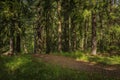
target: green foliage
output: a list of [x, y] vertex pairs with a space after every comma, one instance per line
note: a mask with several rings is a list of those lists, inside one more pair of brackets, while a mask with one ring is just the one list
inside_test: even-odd
[[101, 76], [97, 74], [92, 73], [90, 74], [86, 72], [84, 72], [76, 71], [64, 68], [62, 68], [56, 65], [53, 65], [45, 63], [42, 62], [41, 59], [37, 59], [32, 57], [29, 55], [20, 55], [22, 56], [6, 57], [4, 56], [0, 57], [0, 80], [104, 80], [102, 79], [107, 80], [114, 80], [116, 79], [108, 78], [107, 78], [103, 76]]
[[107, 57], [95, 56], [96, 57], [90, 56], [92, 57], [88, 57], [88, 61], [99, 63], [106, 65], [120, 65], [120, 57], [118, 56]]
[[[109, 1], [101, 0], [90, 0], [92, 1], [86, 0], [60, 0], [61, 4], [61, 8], [60, 15], [58, 15], [58, 1], [56, 0], [48, 1], [50, 0], [41, 1], [43, 0], [17, 0], [13, 1], [9, 0], [1, 0], [0, 3], [0, 31], [0, 48], [4, 47], [5, 50], [1, 52], [8, 51], [8, 47], [6, 48], [9, 44], [10, 33], [12, 28], [14, 32], [13, 37], [14, 35], [15, 45], [14, 43], [15, 48], [17, 42], [16, 38], [19, 34], [20, 38], [20, 43], [22, 52], [32, 53], [35, 48], [35, 44], [37, 48], [41, 48], [42, 52], [47, 52], [48, 48], [52, 52], [57, 51], [58, 45], [58, 38], [59, 34], [61, 36], [61, 41], [62, 51], [65, 51], [65, 46], [66, 46], [68, 50], [66, 51], [74, 51], [73, 47], [77, 49], [74, 50], [89, 50], [91, 47], [92, 31], [91, 29], [92, 25], [91, 20], [92, 22], [92, 17], [91, 12], [95, 12], [96, 19], [96, 33], [97, 43], [98, 41], [97, 47], [98, 51], [103, 52], [111, 51], [111, 49], [114, 49], [114, 51], [119, 52], [120, 48], [119, 46], [120, 44], [120, 40], [119, 42], [120, 36], [120, 22], [119, 24], [120, 18], [119, 20], [120, 14], [120, 8], [119, 4], [120, 4], [117, 0], [114, 4], [110, 4], [110, 2]], [[61, 35], [58, 31], [58, 22], [59, 22], [58, 18], [61, 18], [60, 23], [61, 21]], [[39, 37], [41, 40], [41, 42], [38, 41]], [[26, 50], [28, 51], [25, 51], [25, 45], [26, 46]], [[65, 40], [70, 40], [68, 41]]]
[[85, 20], [86, 19], [91, 15], [91, 12], [88, 10], [84, 10], [83, 15]]

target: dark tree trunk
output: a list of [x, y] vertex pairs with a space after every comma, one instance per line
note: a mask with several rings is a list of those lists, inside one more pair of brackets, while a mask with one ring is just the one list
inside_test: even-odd
[[92, 49], [91, 54], [96, 55], [97, 49], [97, 41], [96, 28], [97, 27], [96, 22], [96, 15], [94, 11], [92, 11]]
[[49, 54], [51, 51], [51, 45], [52, 47], [50, 38], [49, 34], [49, 30], [47, 28], [46, 33], [46, 54]]
[[37, 51], [35, 52], [42, 53], [43, 46], [42, 43], [43, 42], [42, 39], [42, 28], [38, 23], [37, 30], [37, 35], [38, 39], [37, 40]]
[[109, 11], [111, 12], [112, 11], [113, 1], [114, 0], [109, 0], [109, 7], [110, 7]]
[[34, 52], [37, 53], [42, 53], [44, 47], [43, 42], [43, 35], [42, 34], [44, 29], [42, 28], [44, 28], [43, 23], [44, 23], [43, 20], [44, 19], [43, 16], [44, 18], [43, 13], [44, 13], [43, 8], [45, 6], [42, 5], [42, 1], [40, 0], [38, 5], [37, 5], [36, 9], [37, 15], [36, 13], [37, 17], [36, 15], [36, 20], [35, 24], [37, 25], [34, 25], [35, 32], [34, 33]]
[[74, 20], [74, 18], [72, 18], [71, 25], [72, 25], [71, 28], [71, 43], [72, 51], [75, 51], [77, 47], [76, 48], [77, 44], [76, 42], [77, 42], [76, 38], [77, 40], [76, 33], [76, 28]]
[[84, 51], [88, 50], [87, 49], [87, 33], [88, 29], [87, 20], [85, 20], [85, 21], [84, 25], [85, 23], [84, 28], [85, 26], [84, 31]]
[[50, 31], [49, 26], [50, 28], [49, 23], [50, 22], [46, 22], [46, 54], [49, 54], [51, 51], [51, 45], [52, 47], [51, 42]]
[[102, 12], [99, 12], [99, 16], [100, 28], [100, 34], [99, 47], [100, 51], [104, 52], [102, 51], [104, 51], [104, 47], [103, 44], [104, 46], [103, 41], [103, 22], [102, 17], [103, 19], [102, 14]]
[[69, 0], [64, 0], [62, 8], [63, 7], [64, 8], [63, 11], [64, 15], [63, 13], [64, 18], [63, 22], [64, 20], [63, 25], [63, 44], [62, 42], [63, 47], [63, 51], [68, 52], [70, 47], [69, 46], [69, 22], [70, 14], [69, 9], [70, 11], [69, 7], [70, 9], [70, 4]]
[[51, 46], [52, 48], [51, 39], [51, 27], [52, 25], [50, 21], [51, 21], [51, 7], [50, 9], [51, 5], [49, 0], [48, 0], [46, 1], [45, 2], [46, 6], [45, 7], [45, 16], [46, 20], [45, 18], [46, 22], [46, 26], [45, 24], [46, 30], [46, 52], [48, 55], [51, 51], [52, 49]]
[[34, 26], [34, 53], [38, 52], [37, 51], [37, 38], [36, 40], [37, 36], [36, 31], [37, 31]]
[[[16, 52], [19, 52], [17, 53], [21, 52], [21, 37], [20, 32], [21, 31], [17, 32], [16, 41]], [[19, 21], [18, 23], [18, 28], [22, 29], [21, 28], [21, 25]]]
[[16, 39], [16, 52], [21, 52], [21, 39], [20, 34], [17, 34]]
[[64, 49], [62, 49], [66, 52], [69, 51], [69, 16], [65, 14], [64, 19], [64, 31], [63, 29], [64, 33], [63, 31], [64, 39], [64, 43], [63, 41]]

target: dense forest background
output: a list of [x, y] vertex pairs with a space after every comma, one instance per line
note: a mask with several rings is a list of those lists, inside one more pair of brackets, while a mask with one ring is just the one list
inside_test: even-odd
[[120, 0], [0, 0], [0, 80], [120, 80]]
[[98, 53], [108, 53], [111, 55], [115, 55], [120, 53], [120, 0], [0, 0], [0, 52], [1, 54], [6, 52], [11, 55], [13, 54], [24, 53], [48, 53], [46, 54], [57, 52], [57, 53], [64, 52], [69, 52], [80, 51], [87, 52], [91, 54], [95, 55]]

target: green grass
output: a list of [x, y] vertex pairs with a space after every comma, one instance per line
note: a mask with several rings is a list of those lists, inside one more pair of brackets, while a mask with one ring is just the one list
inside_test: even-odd
[[115, 80], [117, 79], [107, 78], [101, 75], [97, 74], [89, 73], [85, 72], [75, 71], [70, 69], [64, 68], [59, 67], [61, 66], [53, 65], [45, 63], [42, 62], [41, 59], [39, 59], [31, 57], [31, 55], [21, 55], [19, 56], [15, 56], [11, 57], [5, 56], [0, 57], [0, 80]]
[[77, 60], [88, 62], [93, 62], [102, 64], [107, 65], [120, 65], [120, 56], [109, 56], [99, 55], [93, 56], [87, 53], [81, 52], [82, 51], [77, 51], [75, 52], [70, 52], [72, 53], [67, 52], [63, 52], [59, 54], [55, 53], [53, 54], [58, 55], [63, 55], [61, 56], [71, 57]]

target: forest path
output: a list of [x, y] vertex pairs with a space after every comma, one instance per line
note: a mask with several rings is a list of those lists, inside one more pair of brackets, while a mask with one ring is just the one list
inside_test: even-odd
[[50, 54], [49, 55], [45, 54], [36, 54], [32, 56], [39, 58], [44, 62], [46, 62], [52, 64], [59, 65], [63, 67], [68, 68], [75, 70], [88, 72], [91, 73], [97, 73], [104, 76], [109, 77], [115, 77], [119, 79], [117, 80], [120, 80], [120, 66], [113, 65], [109, 66], [111, 65], [102, 65], [93, 63], [80, 61], [76, 61], [75, 59], [67, 57], [62, 56], [58, 56]]

